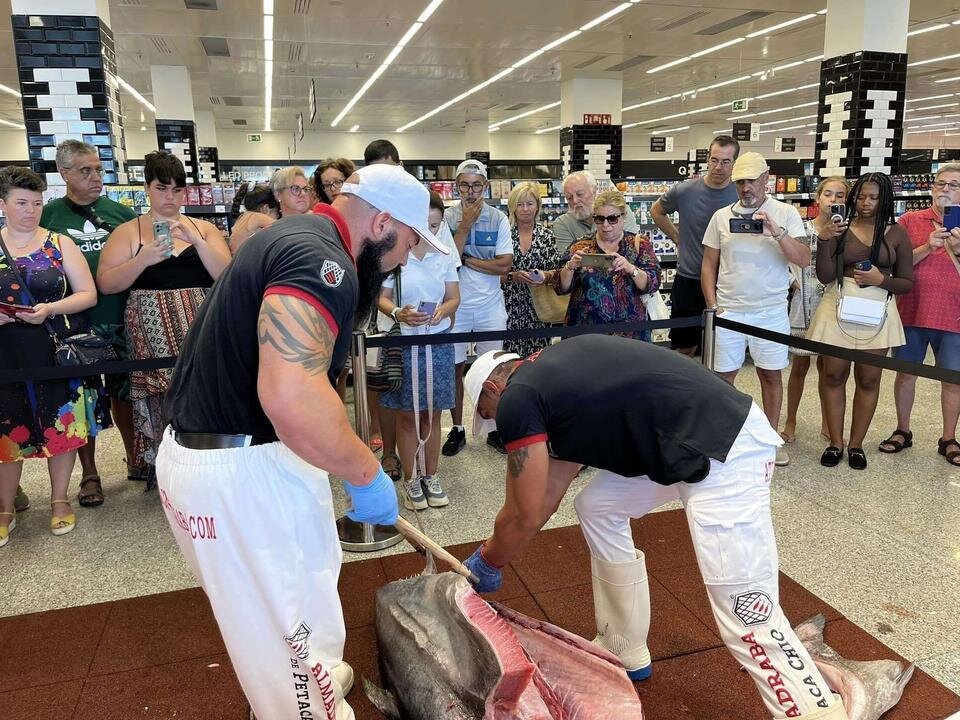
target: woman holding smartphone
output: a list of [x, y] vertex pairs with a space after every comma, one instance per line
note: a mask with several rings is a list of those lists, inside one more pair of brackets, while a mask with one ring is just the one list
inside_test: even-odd
[[[565, 325], [596, 324], [643, 321], [647, 319], [646, 308], [642, 300], [644, 294], [659, 291], [660, 269], [658, 259], [648, 238], [624, 232], [625, 214], [629, 212], [623, 194], [614, 189], [597, 194], [593, 207], [593, 220], [597, 227], [596, 233], [572, 244], [562, 259], [563, 264], [555, 277], [555, 286], [559, 294], [571, 293]], [[617, 333], [625, 336], [650, 341], [650, 330], [634, 333]]]
[[[187, 178], [181, 161], [167, 151], [157, 151], [145, 156], [144, 178], [151, 209], [147, 214], [119, 226], [110, 236], [103, 249], [97, 273], [97, 285], [103, 294], [129, 292], [125, 313], [125, 328], [132, 359], [147, 359], [177, 355], [206, 292], [230, 261], [231, 255], [224, 237], [216, 226], [206, 221], [181, 215]], [[131, 468], [147, 463], [150, 467], [147, 490], [155, 484], [154, 462], [164, 428], [162, 408], [172, 369], [131, 372], [131, 400], [134, 407], [135, 457], [126, 459]]]
[[[448, 505], [449, 500], [437, 474], [441, 440], [440, 419], [442, 410], [453, 408], [456, 402], [454, 380], [454, 346], [450, 344], [403, 347], [403, 381], [399, 390], [380, 393], [379, 401], [382, 406], [393, 410], [396, 422], [396, 438], [403, 478], [402, 502], [407, 509], [417, 510]], [[425, 242], [421, 242], [410, 251], [407, 262], [400, 270], [398, 284], [394, 273], [384, 281], [379, 302], [379, 311], [399, 322], [402, 335], [429, 335], [449, 332], [460, 301], [457, 252], [446, 255], [430, 251]], [[442, 225], [442, 217], [434, 218], [435, 210], [431, 209], [431, 227]]]
[[[4, 251], [0, 251], [0, 301], [4, 306], [0, 316], [0, 372], [54, 366], [54, 342], [51, 331], [63, 338], [85, 330], [85, 321], [78, 313], [96, 304], [96, 290], [86, 259], [71, 239], [39, 228], [45, 183], [41, 177], [27, 168], [9, 167], [0, 171], [0, 207], [8, 223], [0, 232]], [[25, 458], [46, 459], [51, 482], [51, 533], [62, 536], [75, 528], [75, 517], [66, 495], [78, 448], [84, 445], [96, 422], [92, 415], [96, 396], [87, 392], [81, 379], [24, 381], [3, 385], [0, 394], [0, 547], [6, 545], [16, 525], [15, 500]]]

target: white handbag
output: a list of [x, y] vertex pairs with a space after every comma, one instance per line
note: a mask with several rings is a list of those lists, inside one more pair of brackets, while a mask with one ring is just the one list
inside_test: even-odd
[[841, 292], [838, 304], [838, 321], [869, 327], [878, 328], [885, 322], [887, 314], [887, 302], [868, 298], [845, 295]]
[[652, 321], [661, 320], [665, 320], [670, 318], [670, 311], [659, 292], [641, 294], [641, 299], [646, 309], [647, 319]]

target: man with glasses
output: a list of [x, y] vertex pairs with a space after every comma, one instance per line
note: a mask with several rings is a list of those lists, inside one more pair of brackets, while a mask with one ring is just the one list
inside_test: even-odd
[[[552, 224], [551, 229], [556, 241], [558, 252], [562, 255], [568, 250], [570, 245], [586, 236], [592, 236], [596, 230], [592, 219], [593, 207], [597, 189], [597, 181], [588, 170], [571, 172], [564, 179], [562, 185], [565, 198], [569, 208], [568, 212], [561, 216]], [[624, 222], [624, 232], [636, 234], [639, 230], [633, 213], [627, 213]]]
[[[896, 358], [919, 363], [924, 362], [928, 347], [932, 347], [937, 367], [960, 371], [960, 264], [956, 259], [960, 253], [960, 229], [950, 226], [955, 223], [944, 217], [946, 208], [960, 205], [960, 163], [950, 163], [940, 167], [936, 175], [933, 190], [933, 204], [927, 209], [904, 213], [898, 220], [910, 237], [913, 248], [914, 282], [911, 292], [897, 297], [898, 308], [904, 329], [907, 344], [893, 350]], [[897, 416], [897, 429], [878, 447], [881, 452], [896, 453], [912, 445], [911, 414], [915, 398], [916, 376], [901, 372], [896, 375], [894, 394]], [[942, 431], [937, 450], [952, 466], [960, 466], [960, 445], [955, 437], [960, 411], [960, 385], [943, 382], [941, 386]]]
[[[770, 168], [759, 153], [749, 152], [738, 157], [731, 170], [739, 200], [717, 211], [705, 229], [701, 282], [705, 304], [723, 318], [789, 336], [788, 291], [791, 282], [790, 263], [803, 267], [810, 263], [810, 250], [803, 223], [795, 207], [768, 196], [765, 192]], [[725, 380], [733, 385], [748, 348], [759, 379], [764, 412], [773, 428], [779, 427], [783, 391], [781, 372], [789, 363], [787, 345], [718, 327], [716, 333], [714, 370]], [[788, 455], [781, 445], [776, 452], [776, 464], [783, 467], [789, 463]]]
[[[461, 202], [447, 209], [444, 219], [448, 224], [463, 263], [459, 273], [461, 299], [452, 333], [505, 330], [507, 318], [500, 277], [511, 270], [513, 258], [513, 246], [509, 224], [504, 213], [484, 202], [484, 195], [488, 185], [487, 168], [479, 160], [467, 159], [456, 168], [456, 183]], [[463, 377], [467, 351], [467, 343], [457, 343], [455, 349], [456, 377], [456, 404], [452, 411], [453, 426], [442, 448], [444, 456], [455, 456], [466, 444], [466, 435], [463, 423]], [[476, 342], [477, 355], [502, 348], [502, 341]], [[486, 441], [499, 451], [504, 452], [496, 434], [491, 432]]]
[[[709, 148], [707, 172], [700, 177], [690, 179], [674, 186], [654, 203], [651, 209], [651, 215], [657, 227], [673, 241], [677, 249], [677, 270], [671, 292], [671, 319], [701, 316], [705, 306], [700, 280], [701, 267], [703, 259], [703, 238], [705, 229], [716, 211], [737, 201], [737, 192], [731, 181], [731, 172], [740, 150], [739, 143], [727, 134], [714, 137]], [[670, 329], [671, 347], [681, 353], [692, 357], [697, 353], [701, 337], [700, 327]], [[680, 217], [679, 229], [668, 217], [678, 210]]]
[[[71, 237], [84, 255], [95, 278], [102, 249], [112, 231], [121, 224], [136, 218], [134, 210], [102, 195], [104, 169], [95, 146], [75, 140], [66, 140], [57, 145], [56, 158], [57, 167], [66, 184], [66, 196], [51, 201], [44, 206], [40, 222], [41, 227]], [[92, 330], [105, 337], [110, 338], [119, 357], [128, 358], [124, 328], [124, 315], [127, 293], [105, 295], [98, 293], [97, 304], [85, 312]], [[103, 416], [108, 419], [110, 410], [122, 438], [128, 463], [134, 459], [134, 438], [132, 405], [129, 399], [130, 383], [128, 374], [106, 375], [104, 403], [109, 402], [109, 408], [103, 407]], [[82, 476], [78, 501], [81, 505], [89, 507], [101, 505], [105, 499], [95, 458], [96, 440], [92, 435], [78, 453], [82, 469]], [[146, 480], [146, 468], [128, 467], [128, 480]]]

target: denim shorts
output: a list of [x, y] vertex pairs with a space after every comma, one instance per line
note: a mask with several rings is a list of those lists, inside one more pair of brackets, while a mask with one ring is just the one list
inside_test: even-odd
[[928, 346], [933, 348], [937, 368], [960, 371], [960, 334], [942, 330], [917, 327], [904, 327], [906, 344], [894, 349], [894, 358], [919, 363], [923, 363], [926, 356]]

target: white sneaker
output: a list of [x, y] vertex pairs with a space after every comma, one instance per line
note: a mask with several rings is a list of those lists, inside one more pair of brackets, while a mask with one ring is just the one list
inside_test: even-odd
[[404, 490], [403, 497], [404, 507], [409, 510], [425, 510], [428, 506], [428, 502], [425, 496], [421, 485], [420, 478], [413, 478], [403, 481]]
[[449, 500], [440, 483], [439, 479], [435, 476], [424, 476], [420, 478], [425, 492], [427, 502], [430, 507], [443, 507], [449, 504]]
[[781, 446], [777, 448], [776, 453], [775, 465], [779, 467], [783, 467], [789, 465], [789, 456], [785, 448]]

